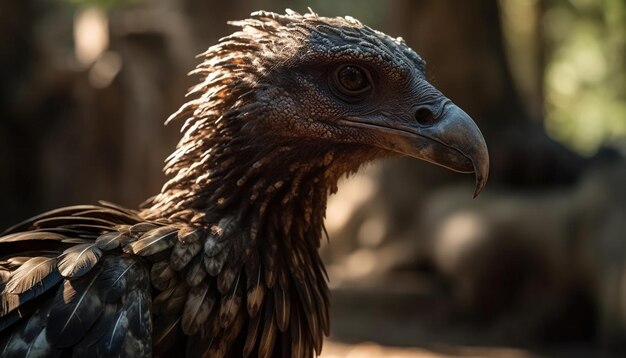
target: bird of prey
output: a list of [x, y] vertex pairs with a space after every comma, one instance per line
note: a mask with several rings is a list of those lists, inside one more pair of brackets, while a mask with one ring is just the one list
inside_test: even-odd
[[0, 357], [118, 356], [261, 357], [310, 357], [321, 353], [323, 338], [329, 331], [329, 294], [326, 273], [318, 252], [328, 194], [335, 193], [339, 177], [355, 172], [364, 162], [404, 154], [460, 172], [475, 173], [477, 195], [486, 183], [489, 164], [487, 149], [480, 131], [470, 117], [427, 81], [424, 61], [399, 38], [392, 38], [350, 17], [325, 18], [311, 12], [303, 15], [288, 10], [285, 15], [259, 11], [246, 20], [231, 23], [241, 28], [206, 51], [193, 73], [202, 79], [190, 92], [191, 99], [169, 118], [183, 121], [182, 138], [163, 169], [169, 178], [160, 192], [136, 211], [108, 203], [66, 207], [41, 214], [7, 229], [0, 238]]

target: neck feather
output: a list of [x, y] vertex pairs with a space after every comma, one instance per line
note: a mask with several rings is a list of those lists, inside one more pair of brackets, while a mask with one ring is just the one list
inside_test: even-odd
[[[327, 276], [317, 250], [324, 230], [323, 222], [328, 194], [336, 192], [338, 179], [344, 174], [357, 171], [358, 151], [346, 144], [321, 145], [304, 141], [294, 142], [272, 138], [224, 137], [208, 136], [201, 142], [214, 144], [205, 150], [187, 144], [179, 148], [175, 163], [169, 166], [169, 172], [176, 170], [176, 174], [143, 212], [143, 217], [195, 224], [219, 236], [215, 242], [208, 236], [199, 255], [209, 275], [206, 280], [222, 294], [222, 307], [237, 307], [238, 312], [227, 311], [220, 319], [224, 322], [239, 322], [243, 324], [232, 323], [225, 329], [242, 330], [238, 333], [216, 334], [217, 339], [244, 339], [247, 330], [242, 327], [258, 324], [259, 318], [268, 331], [275, 325], [276, 335], [267, 337], [259, 331], [256, 345], [249, 349], [259, 349], [266, 340], [274, 340], [275, 354], [307, 356], [320, 351], [324, 335], [329, 333]], [[220, 132], [243, 133], [241, 127]], [[221, 244], [228, 249], [218, 248], [223, 254], [215, 254], [215, 248]]]

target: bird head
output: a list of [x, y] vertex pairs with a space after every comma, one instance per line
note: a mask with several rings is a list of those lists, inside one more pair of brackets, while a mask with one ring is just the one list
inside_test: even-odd
[[240, 30], [224, 38], [201, 55], [203, 62], [191, 73], [200, 74], [204, 80], [190, 91], [197, 96], [172, 116], [187, 118], [182, 141], [165, 170], [184, 172], [190, 167], [198, 168], [211, 161], [214, 172], [216, 162], [228, 162], [229, 153], [247, 150], [247, 154], [238, 156], [239, 168], [243, 157], [251, 157], [249, 165], [265, 165], [269, 156], [275, 160], [273, 168], [288, 166], [290, 160], [274, 155], [282, 148], [300, 161], [323, 160], [323, 154], [331, 150], [335, 152], [335, 163], [343, 163], [343, 171], [356, 170], [351, 164], [391, 155], [407, 155], [460, 172], [476, 173], [476, 196], [486, 184], [489, 168], [489, 159], [486, 145], [481, 133], [471, 118], [426, 80], [425, 61], [400, 38], [393, 38], [370, 28], [350, 17], [325, 18], [312, 13], [301, 15], [288, 10], [286, 15], [260, 11], [253, 13], [249, 19], [232, 22]]

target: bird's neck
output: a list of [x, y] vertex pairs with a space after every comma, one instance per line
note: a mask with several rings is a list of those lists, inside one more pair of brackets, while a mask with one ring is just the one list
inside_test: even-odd
[[[328, 195], [336, 191], [338, 179], [345, 173], [356, 171], [361, 161], [353, 148], [339, 145], [327, 146], [305, 142], [287, 143], [283, 141], [280, 145], [267, 145], [260, 147], [240, 145], [210, 150], [215, 157], [205, 168], [185, 162], [178, 176], [172, 179], [144, 213], [147, 217], [189, 222], [204, 226], [208, 230], [224, 230], [222, 223], [227, 222], [236, 227], [237, 235], [232, 236], [231, 248], [241, 267], [237, 270], [248, 288], [248, 312], [255, 298], [249, 289], [260, 282], [267, 292], [259, 305], [265, 307], [277, 305], [275, 323], [284, 339], [300, 339], [306, 350], [315, 348], [319, 353], [324, 334], [328, 334], [328, 291], [326, 274], [318, 252], [323, 231], [323, 222]], [[278, 312], [288, 306], [286, 322], [281, 322], [284, 313]], [[299, 332], [297, 337], [288, 338], [289, 332]]]
[[371, 152], [360, 155], [358, 149], [346, 144], [321, 145], [317, 143], [304, 141], [281, 141], [279, 145], [275, 143], [259, 145], [239, 143], [236, 138], [222, 145], [204, 151], [202, 155], [181, 159], [180, 168], [174, 177], [165, 184], [161, 193], [154, 198], [144, 213], [150, 218], [168, 218], [174, 221], [190, 221], [212, 225], [226, 215], [235, 217], [242, 227], [249, 227], [252, 236], [263, 234], [288, 238], [298, 238], [310, 241], [317, 249], [323, 228], [323, 220], [328, 196], [337, 191], [337, 182], [342, 175], [355, 172], [361, 164], [369, 159]]

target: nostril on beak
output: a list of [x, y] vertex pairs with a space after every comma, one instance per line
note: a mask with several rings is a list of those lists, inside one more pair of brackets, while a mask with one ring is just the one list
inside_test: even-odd
[[430, 109], [426, 107], [421, 107], [416, 110], [415, 114], [415, 118], [417, 122], [423, 125], [430, 125], [434, 124], [436, 120], [434, 115]]

